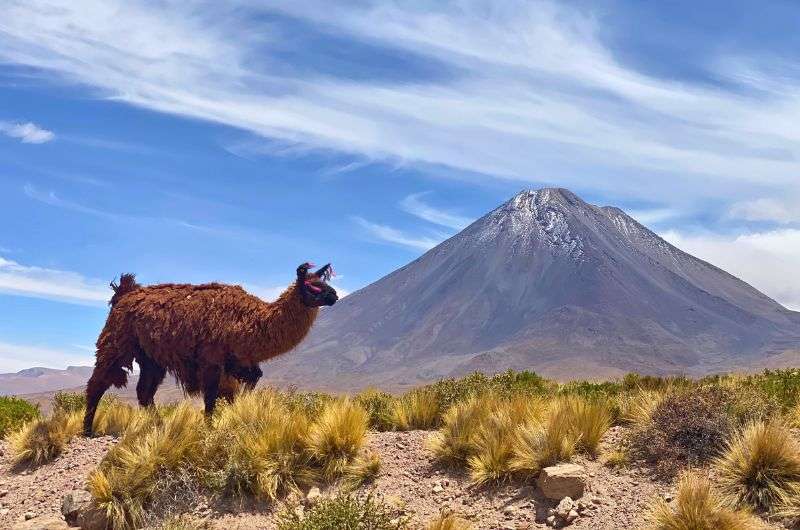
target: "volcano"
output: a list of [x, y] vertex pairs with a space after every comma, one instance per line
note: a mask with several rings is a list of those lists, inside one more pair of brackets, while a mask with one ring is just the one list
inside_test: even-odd
[[740, 279], [671, 245], [618, 208], [590, 205], [568, 190], [549, 188], [522, 192], [412, 262], [347, 297], [322, 313], [306, 341], [296, 350], [264, 365], [266, 378], [274, 382], [338, 389], [375, 385], [397, 389], [476, 370], [495, 372], [510, 368], [532, 370], [557, 379], [614, 377], [629, 372], [694, 375], [783, 365], [800, 359], [800, 313], [790, 311]]

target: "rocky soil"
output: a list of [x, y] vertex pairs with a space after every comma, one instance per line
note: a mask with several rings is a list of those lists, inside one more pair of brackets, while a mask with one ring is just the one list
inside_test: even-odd
[[[547, 520], [570, 521], [570, 528], [629, 529], [643, 526], [648, 505], [656, 497], [671, 499], [674, 494], [674, 483], [657, 480], [647, 469], [635, 466], [620, 470], [612, 470], [596, 461], [579, 458], [574, 462], [583, 467], [586, 492], [572, 504], [546, 499], [532, 481], [512, 482], [481, 488], [472, 487], [465, 472], [441, 467], [424, 447], [428, 431], [370, 433], [368, 447], [380, 455], [382, 462], [381, 472], [375, 482], [365, 488], [394, 507], [398, 517], [407, 517], [417, 526], [445, 510], [450, 510], [473, 521], [477, 529], [510, 530], [548, 528]], [[89, 439], [77, 438], [71, 442], [63, 455], [54, 462], [28, 472], [11, 469], [6, 455], [0, 457], [0, 528], [14, 528], [21, 523], [25, 529], [66, 528], [65, 524], [52, 526], [61, 516], [62, 497], [71, 490], [84, 488], [87, 476], [114, 442], [112, 437]], [[193, 518], [205, 521], [208, 528], [230, 530], [275, 529], [276, 512], [286, 506], [216, 502], [212, 499], [195, 498], [190, 510]], [[614, 428], [606, 436], [602, 445], [612, 448], [621, 435], [619, 428]], [[308, 504], [312, 499], [290, 499], [289, 502], [304, 501]], [[332, 494], [331, 490], [322, 489], [321, 496]], [[554, 513], [554, 508], [563, 512], [561, 517]], [[51, 521], [50, 526], [35, 524]]]

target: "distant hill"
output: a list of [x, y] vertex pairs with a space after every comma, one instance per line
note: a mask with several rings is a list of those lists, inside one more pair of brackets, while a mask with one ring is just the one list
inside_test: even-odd
[[412, 386], [438, 378], [478, 370], [529, 369], [557, 379], [614, 377], [629, 371], [660, 374], [683, 373], [694, 375], [800, 362], [800, 313], [791, 311], [736, 277], [678, 249], [617, 208], [592, 206], [564, 188], [524, 191], [414, 261], [324, 310], [305, 342], [296, 351], [265, 364], [265, 376], [275, 381], [313, 387]]
[[51, 391], [84, 385], [92, 373], [92, 367], [84, 366], [70, 366], [63, 370], [39, 367], [28, 368], [15, 373], [0, 374], [0, 395], [26, 394], [30, 393]]

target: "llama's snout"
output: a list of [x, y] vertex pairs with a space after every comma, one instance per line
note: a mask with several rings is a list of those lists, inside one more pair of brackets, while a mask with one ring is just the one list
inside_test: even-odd
[[324, 300], [325, 304], [325, 305], [330, 306], [334, 305], [338, 300], [338, 296], [335, 290], [331, 289], [326, 293]]

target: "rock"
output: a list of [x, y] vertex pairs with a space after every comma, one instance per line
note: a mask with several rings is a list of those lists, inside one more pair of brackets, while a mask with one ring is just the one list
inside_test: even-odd
[[62, 519], [55, 517], [48, 517], [46, 518], [38, 518], [19, 523], [13, 526], [11, 530], [69, 530], [68, 524]]
[[573, 509], [568, 514], [566, 518], [566, 522], [568, 523], [572, 523], [573, 521], [579, 517], [579, 513]]
[[23, 516], [26, 521], [30, 520], [36, 517], [36, 514], [33, 512], [25, 512]]
[[577, 498], [583, 495], [586, 485], [583, 466], [573, 464], [560, 464], [544, 468], [541, 472], [537, 480], [538, 485], [545, 497], [554, 500], [560, 500], [566, 497]]
[[72, 490], [62, 497], [61, 512], [68, 524], [75, 524], [77, 520], [80, 511], [91, 508], [92, 502], [92, 498], [90, 493], [84, 490]]
[[567, 519], [569, 514], [574, 508], [574, 501], [568, 496], [562, 499], [556, 507], [554, 511], [556, 516], [563, 519]]
[[10, 511], [10, 509], [6, 508], [2, 508], [4, 509], [0, 509], [0, 516], [2, 516], [7, 515]]
[[98, 509], [92, 505], [87, 505], [78, 512], [76, 523], [82, 530], [105, 530], [108, 526], [108, 521], [104, 511]]
[[321, 500], [322, 496], [320, 489], [315, 486], [310, 488], [305, 498], [306, 503], [311, 506], [315, 505]]
[[444, 491], [444, 488], [439, 484], [435, 484], [432, 490], [435, 493], [440, 493]]

